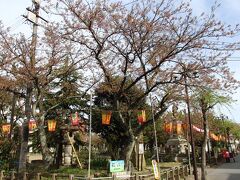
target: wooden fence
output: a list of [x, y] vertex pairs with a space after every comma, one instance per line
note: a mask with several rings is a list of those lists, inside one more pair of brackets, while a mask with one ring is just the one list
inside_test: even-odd
[[[144, 174], [120, 175], [118, 176], [115, 175], [111, 177], [94, 177], [88, 178], [83, 176], [71, 174], [59, 174], [55, 173], [51, 174], [47, 173], [32, 173], [34, 174], [28, 173], [22, 173], [20, 179], [20, 175], [13, 171], [11, 172], [0, 171], [0, 180], [15, 180], [19, 179], [23, 180], [116, 180], [120, 179], [131, 180], [154, 180], [154, 173]], [[185, 179], [189, 174], [189, 167], [186, 165], [183, 166], [170, 168], [165, 170], [161, 170], [161, 180], [178, 180]]]

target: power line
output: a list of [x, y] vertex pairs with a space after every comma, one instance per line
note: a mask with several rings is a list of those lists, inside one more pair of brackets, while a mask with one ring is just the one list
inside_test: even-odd
[[[209, 59], [205, 59], [204, 61], [216, 61], [226, 58], [226, 61], [235, 62], [240, 62], [240, 56], [238, 57], [228, 57], [230, 58], [222, 57], [216, 57], [216, 59], [211, 59], [213, 60]], [[51, 53], [52, 51], [49, 49], [44, 49], [38, 48], [35, 50], [42, 52], [47, 52]], [[61, 51], [61, 53], [65, 53], [74, 54], [76, 55], [80, 53], [71, 53], [68, 51], [63, 52], [65, 51]], [[210, 56], [206, 56], [204, 57], [211, 58], [211, 56]]]
[[123, 5], [123, 6], [127, 6], [134, 3], [140, 1], [138, 0], [134, 0], [130, 2]]

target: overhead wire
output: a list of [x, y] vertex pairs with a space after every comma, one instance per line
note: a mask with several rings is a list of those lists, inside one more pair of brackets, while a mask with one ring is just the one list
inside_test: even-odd
[[140, 1], [138, 0], [134, 0], [130, 2], [123, 5], [123, 6], [127, 6], [134, 3]]
[[[230, 57], [226, 58], [226, 61], [235, 62], [240, 62], [240, 56], [238, 57], [234, 56], [236, 57]], [[49, 49], [45, 49], [37, 48], [36, 51], [45, 52], [49, 52], [50, 54], [51, 50]], [[217, 57], [217, 58], [212, 60], [208, 59], [204, 60], [205, 61], [209, 61], [220, 60], [226, 57]], [[67, 51], [66, 52], [62, 51], [61, 51], [61, 53], [71, 53]], [[72, 53], [70, 54], [75, 54], [75, 55], [80, 53]], [[210, 56], [204, 56], [207, 57], [212, 57]]]
[[[10, 31], [13, 32], [21, 26], [22, 26], [24, 21], [23, 18], [21, 23], [20, 20], [21, 20], [20, 17], [22, 16], [18, 16], [16, 21], [13, 23], [12, 24], [10, 27], [11, 28]], [[231, 62], [240, 62], [240, 56], [238, 57], [228, 57], [226, 60], [226, 61]], [[221, 45], [232, 44], [232, 42], [216, 41], [213, 40], [209, 42], [218, 42], [217, 46], [218, 45]], [[138, 2], [140, 0], [132, 0], [132, 1], [125, 4], [122, 6], [127, 6], [134, 3]], [[51, 52], [51, 50], [45, 49], [41, 49], [40, 48], [36, 49], [37, 51], [46, 52]], [[225, 58], [223, 57], [217, 57], [216, 60], [220, 60], [221, 58]], [[212, 61], [210, 60], [204, 60], [207, 61]], [[72, 53], [75, 54], [79, 54], [77, 53]], [[239, 36], [240, 34], [236, 35]], [[65, 52], [68, 53], [70, 52]], [[208, 57], [210, 57], [209, 55]]]

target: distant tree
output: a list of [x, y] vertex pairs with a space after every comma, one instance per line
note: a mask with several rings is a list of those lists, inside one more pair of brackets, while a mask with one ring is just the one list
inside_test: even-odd
[[[200, 90], [198, 96], [195, 97], [197, 97], [197, 101], [201, 110], [202, 115], [203, 129], [204, 130], [203, 141], [201, 151], [202, 156], [201, 159], [201, 179], [204, 180], [206, 179], [206, 156], [206, 149], [207, 143], [209, 136], [209, 129], [208, 116], [207, 116], [210, 110], [211, 110], [218, 104], [226, 105], [230, 103], [231, 101], [230, 97], [227, 97], [219, 95], [210, 90], [202, 89], [204, 90]], [[211, 158], [211, 154], [208, 155], [209, 159]]]

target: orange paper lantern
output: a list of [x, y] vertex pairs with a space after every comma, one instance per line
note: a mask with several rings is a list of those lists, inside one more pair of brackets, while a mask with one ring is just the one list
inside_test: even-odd
[[146, 122], [146, 115], [145, 110], [141, 110], [140, 112], [139, 110], [137, 117], [138, 115], [137, 119], [138, 117], [138, 123], [140, 124], [144, 124], [142, 123]]
[[110, 111], [105, 111], [107, 112], [102, 112], [102, 124], [105, 125], [109, 125], [110, 123], [111, 116], [112, 112]]
[[28, 125], [29, 127], [29, 131], [32, 131], [37, 128], [37, 125], [35, 120], [34, 119], [30, 119]]
[[48, 131], [50, 132], [54, 132], [56, 129], [56, 120], [48, 120]]
[[80, 117], [79, 118], [78, 112], [74, 112], [76, 113], [71, 114], [71, 122], [72, 126], [78, 126], [79, 125]]
[[172, 131], [172, 125], [173, 127], [172, 122], [165, 122], [164, 125], [164, 131], [168, 133], [171, 133]]
[[2, 126], [2, 130], [3, 134], [9, 134], [10, 132], [11, 125], [9, 124], [3, 124]]
[[179, 135], [183, 134], [182, 122], [177, 121], [176, 124], [176, 133]]

